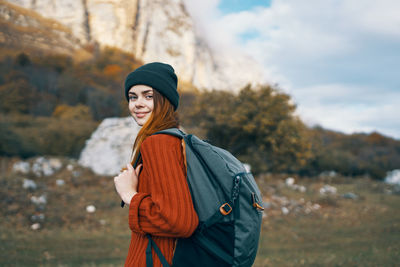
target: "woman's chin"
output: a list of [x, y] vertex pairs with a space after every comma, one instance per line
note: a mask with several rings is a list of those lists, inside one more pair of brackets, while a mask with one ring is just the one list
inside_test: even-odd
[[139, 120], [135, 120], [138, 125], [139, 126], [141, 127], [145, 124]]
[[141, 127], [146, 123], [147, 119], [145, 118], [135, 118], [134, 116], [134, 119], [139, 126]]
[[139, 117], [133, 114], [131, 114], [131, 115], [135, 121], [139, 126], [143, 126], [147, 121], [150, 117], [150, 114], [146, 114], [145, 116], [141, 116]]

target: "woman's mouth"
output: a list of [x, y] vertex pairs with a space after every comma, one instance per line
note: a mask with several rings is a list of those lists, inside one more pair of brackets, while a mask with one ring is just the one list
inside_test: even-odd
[[137, 112], [135, 113], [137, 118], [142, 118], [146, 116], [147, 112]]

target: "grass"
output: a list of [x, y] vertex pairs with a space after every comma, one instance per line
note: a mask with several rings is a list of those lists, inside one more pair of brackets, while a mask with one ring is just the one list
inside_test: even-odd
[[[323, 206], [319, 212], [300, 216], [283, 216], [271, 218], [267, 218], [262, 232], [259, 251], [255, 266], [386, 266], [396, 266], [400, 259], [400, 230], [399, 195], [385, 195], [381, 192], [374, 192], [377, 186], [384, 186], [379, 183], [365, 179], [353, 179], [343, 184], [334, 184], [338, 189], [338, 195], [351, 191], [359, 195], [360, 199], [356, 200], [338, 198], [334, 198], [335, 205]], [[322, 199], [315, 191], [307, 194], [316, 200]], [[311, 188], [315, 183], [309, 181], [308, 187]]]
[[[51, 177], [39, 177], [11, 173], [10, 166], [17, 159], [2, 159], [0, 183], [0, 266], [123, 266], [127, 254], [130, 238], [128, 223], [127, 208], [121, 209], [113, 184], [112, 178], [95, 176], [90, 171], [77, 167], [73, 169], [81, 174], [75, 178], [71, 172], [64, 168]], [[307, 186], [307, 191], [303, 193], [287, 188], [278, 175], [268, 179], [258, 181], [266, 198], [273, 187], [276, 194], [295, 200], [302, 198], [313, 203], [319, 203], [321, 208], [308, 214], [296, 214], [291, 212], [286, 216], [268, 208], [263, 225], [258, 254], [254, 267], [267, 266], [396, 266], [400, 260], [400, 218], [399, 207], [400, 195], [385, 194], [385, 189], [389, 186], [366, 178], [333, 180], [328, 183], [338, 188], [337, 196], [326, 198], [320, 196], [318, 189], [327, 182], [320, 179], [301, 179], [298, 183]], [[48, 203], [43, 211], [38, 211], [29, 200], [32, 195], [37, 196], [47, 192]], [[39, 212], [44, 213], [46, 217], [41, 229], [35, 231], [30, 229], [30, 216]], [[37, 191], [29, 191], [21, 187], [24, 178], [34, 179], [38, 186]], [[358, 200], [346, 199], [339, 196], [347, 192], [353, 192], [359, 196]], [[96, 205], [96, 213], [87, 213], [84, 207], [91, 204]], [[55, 185], [55, 179], [64, 179], [66, 183], [62, 188]]]
[[125, 254], [128, 248], [129, 235], [108, 235], [97, 230], [96, 231], [80, 230], [57, 230], [34, 232], [19, 234], [13, 233], [13, 235], [6, 237], [6, 242], [1, 242], [1, 256], [0, 265], [3, 266], [119, 266], [123, 265]]

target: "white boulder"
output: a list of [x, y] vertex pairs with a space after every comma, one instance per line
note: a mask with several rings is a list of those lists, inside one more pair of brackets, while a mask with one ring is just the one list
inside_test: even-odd
[[21, 173], [24, 174], [28, 174], [30, 171], [30, 163], [28, 162], [23, 161], [19, 161], [15, 163], [14, 163], [12, 168], [13, 172]]
[[384, 180], [386, 183], [391, 184], [395, 184], [400, 185], [400, 169], [395, 169], [395, 170], [387, 172], [387, 174]]
[[321, 187], [319, 191], [321, 195], [327, 195], [331, 194], [333, 195], [337, 193], [337, 188], [333, 186], [329, 185], [323, 185], [325, 186]]
[[34, 162], [33, 163], [32, 170], [36, 176], [50, 176], [52, 175], [62, 167], [62, 163], [60, 159], [56, 158], [46, 158], [42, 156], [37, 158], [36, 158]]
[[30, 189], [35, 190], [37, 187], [36, 183], [32, 180], [28, 179], [24, 179], [23, 184], [23, 188], [26, 189]]
[[96, 209], [94, 205], [89, 205], [86, 207], [86, 211], [89, 213], [93, 213], [97, 210]]
[[115, 175], [119, 173], [122, 167], [129, 163], [133, 144], [140, 127], [135, 123], [132, 117], [128, 117], [124, 118], [108, 118], [102, 121], [102, 122], [91, 136], [89, 140], [86, 141], [86, 145], [82, 151], [78, 162], [83, 166], [90, 168], [97, 174], [102, 175]]

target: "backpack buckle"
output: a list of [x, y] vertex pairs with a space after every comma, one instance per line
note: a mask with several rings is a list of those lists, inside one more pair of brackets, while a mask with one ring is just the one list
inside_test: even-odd
[[225, 204], [221, 205], [219, 209], [222, 215], [225, 215], [223, 216], [230, 214], [232, 211], [232, 207], [227, 203], [223, 203]]

